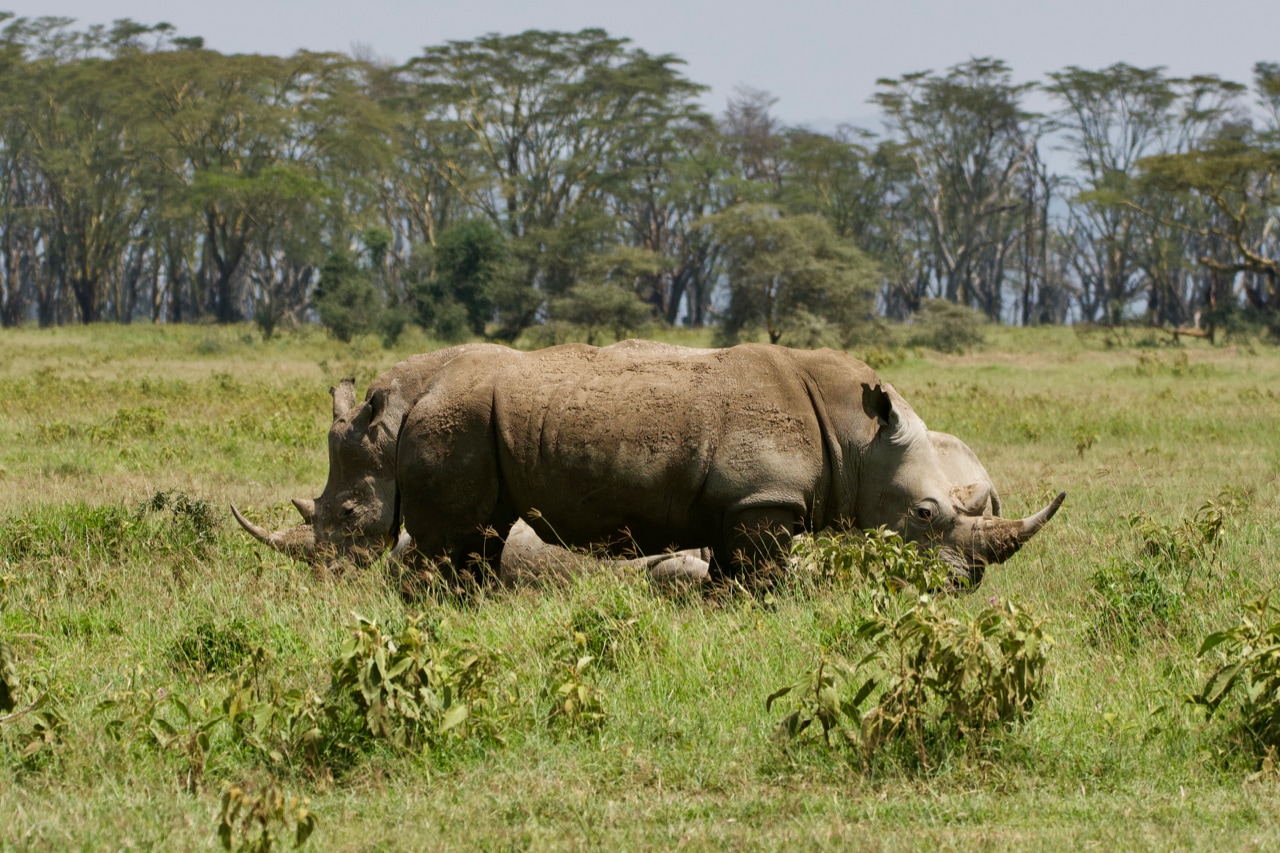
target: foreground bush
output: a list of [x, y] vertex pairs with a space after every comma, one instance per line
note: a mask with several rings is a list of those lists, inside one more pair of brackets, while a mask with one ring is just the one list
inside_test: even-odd
[[870, 595], [891, 595], [910, 589], [925, 591], [947, 588], [955, 582], [950, 568], [931, 551], [919, 547], [915, 542], [906, 542], [895, 532], [882, 528], [872, 531], [831, 529], [792, 540], [791, 553], [793, 567], [788, 575], [801, 585], [863, 590]]
[[1178, 633], [1186, 610], [1187, 592], [1197, 571], [1205, 572], [1214, 561], [1225, 538], [1228, 523], [1246, 504], [1247, 498], [1239, 492], [1224, 489], [1215, 499], [1204, 502], [1194, 514], [1172, 523], [1165, 523], [1140, 513], [1130, 516], [1128, 520], [1140, 539], [1136, 555], [1131, 558], [1112, 558], [1088, 578], [1094, 594], [1095, 614], [1089, 633], [1091, 640], [1135, 645], [1146, 635], [1159, 632]]
[[374, 621], [360, 618], [331, 665], [330, 701], [353, 701], [364, 720], [368, 734], [404, 749], [436, 746], [448, 738], [477, 738], [484, 741], [501, 741], [506, 719], [514, 711], [516, 696], [502, 693], [496, 682], [495, 656], [489, 652], [441, 643], [416, 615], [401, 630], [387, 634]]
[[1273, 603], [1270, 594], [1246, 606], [1237, 626], [1206, 636], [1198, 655], [1203, 656], [1217, 648], [1221, 662], [1199, 692], [1189, 697], [1188, 701], [1204, 709], [1208, 717], [1221, 716], [1226, 722], [1228, 740], [1260, 756], [1280, 750], [1280, 607]]
[[931, 747], [958, 741], [980, 743], [990, 732], [1028, 717], [1047, 689], [1045, 665], [1052, 641], [1044, 629], [1043, 621], [1007, 602], [994, 600], [974, 617], [963, 619], [951, 615], [927, 594], [896, 619], [879, 613], [857, 627], [857, 634], [871, 643], [871, 651], [854, 664], [841, 659], [825, 660], [795, 683], [770, 694], [765, 707], [790, 694], [797, 702], [778, 725], [777, 733], [785, 742], [799, 737], [818, 721], [826, 744], [833, 740], [856, 751], [864, 766], [885, 747], [907, 747], [925, 768], [931, 764]]

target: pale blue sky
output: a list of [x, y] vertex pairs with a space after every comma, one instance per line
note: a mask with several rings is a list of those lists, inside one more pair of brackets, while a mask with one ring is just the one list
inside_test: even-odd
[[685, 60], [689, 78], [712, 87], [704, 103], [718, 113], [736, 84], [767, 90], [779, 98], [775, 112], [787, 122], [829, 126], [841, 120], [867, 121], [877, 110], [867, 103], [877, 79], [925, 69], [941, 70], [975, 55], [1006, 59], [1019, 80], [1040, 79], [1044, 73], [1073, 64], [1096, 69], [1121, 60], [1139, 66], [1164, 65], [1174, 74], [1213, 73], [1248, 84], [1255, 61], [1280, 61], [1280, 5], [1274, 0], [1074, 0], [1044, 3], [1033, 0], [887, 0], [763, 2], [759, 0], [652, 0], [625, 3], [578, 0], [365, 0], [356, 3], [339, 0], [206, 0], [191, 4], [166, 0], [0, 0], [0, 7], [27, 16], [55, 14], [76, 18], [82, 26], [128, 16], [143, 23], [169, 21], [184, 35], [204, 35], [208, 46], [225, 52], [289, 53], [300, 48], [347, 51], [357, 42], [399, 62], [417, 54], [423, 46], [495, 32], [508, 34], [530, 29], [574, 30], [597, 25], [652, 53], [672, 52]]

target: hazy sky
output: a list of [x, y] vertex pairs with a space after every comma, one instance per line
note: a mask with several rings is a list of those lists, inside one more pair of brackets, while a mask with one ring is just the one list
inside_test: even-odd
[[398, 62], [414, 56], [425, 46], [496, 32], [510, 35], [528, 29], [561, 30], [601, 27], [652, 53], [672, 53], [685, 60], [688, 78], [711, 87], [704, 103], [718, 113], [737, 84], [767, 90], [779, 99], [775, 112], [787, 122], [829, 125], [842, 120], [866, 120], [878, 111], [867, 103], [878, 79], [926, 69], [940, 70], [974, 56], [992, 56], [1008, 61], [1019, 81], [1041, 79], [1044, 73], [1071, 65], [1097, 69], [1121, 60], [1139, 66], [1163, 65], [1173, 74], [1212, 73], [1247, 84], [1256, 61], [1280, 61], [1280, 4], [1273, 0], [1018, 0], [790, 0], [635, 0], [624, 4], [601, 0], [292, 0], [206, 0], [190, 4], [165, 0], [0, 0], [0, 7], [24, 16], [63, 15], [86, 25], [126, 17], [145, 23], [168, 21], [183, 35], [203, 35], [207, 46], [225, 52], [290, 53], [299, 48], [348, 51], [357, 43]]

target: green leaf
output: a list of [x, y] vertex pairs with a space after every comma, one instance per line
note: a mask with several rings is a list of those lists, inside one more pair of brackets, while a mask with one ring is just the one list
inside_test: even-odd
[[458, 703], [449, 708], [442, 717], [438, 732], [442, 734], [450, 730], [460, 724], [468, 718], [470, 709], [467, 703]]
[[1222, 631], [1213, 633], [1207, 636], [1203, 642], [1196, 656], [1202, 656], [1209, 651], [1232, 637], [1235, 631]]
[[794, 689], [794, 685], [790, 685], [779, 689], [770, 694], [766, 700], [766, 711], [769, 711], [774, 701], [788, 694]]
[[316, 826], [316, 817], [304, 807], [299, 809], [295, 841], [295, 847], [300, 848], [306, 843], [314, 831]]

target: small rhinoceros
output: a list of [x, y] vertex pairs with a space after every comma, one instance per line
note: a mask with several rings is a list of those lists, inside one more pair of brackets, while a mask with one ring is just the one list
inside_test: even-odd
[[401, 520], [419, 555], [461, 566], [474, 556], [496, 568], [505, 548], [501, 534], [524, 516], [541, 539], [616, 552], [660, 553], [671, 548], [710, 549], [712, 573], [732, 574], [780, 557], [791, 534], [840, 524], [892, 528], [909, 540], [934, 546], [955, 571], [976, 584], [987, 564], [1006, 561], [1056, 513], [1065, 493], [1028, 519], [999, 519], [999, 498], [976, 458], [961, 442], [942, 448], [908, 404], [870, 368], [843, 353], [749, 344], [724, 350], [697, 350], [639, 341], [602, 348], [569, 345], [528, 353], [491, 345], [467, 345], [412, 358], [377, 379], [359, 406], [350, 380], [335, 388], [329, 482], [317, 501], [295, 501], [311, 525], [273, 534], [239, 520], [263, 542], [305, 558], [332, 551], [355, 556], [380, 552], [398, 541]]

